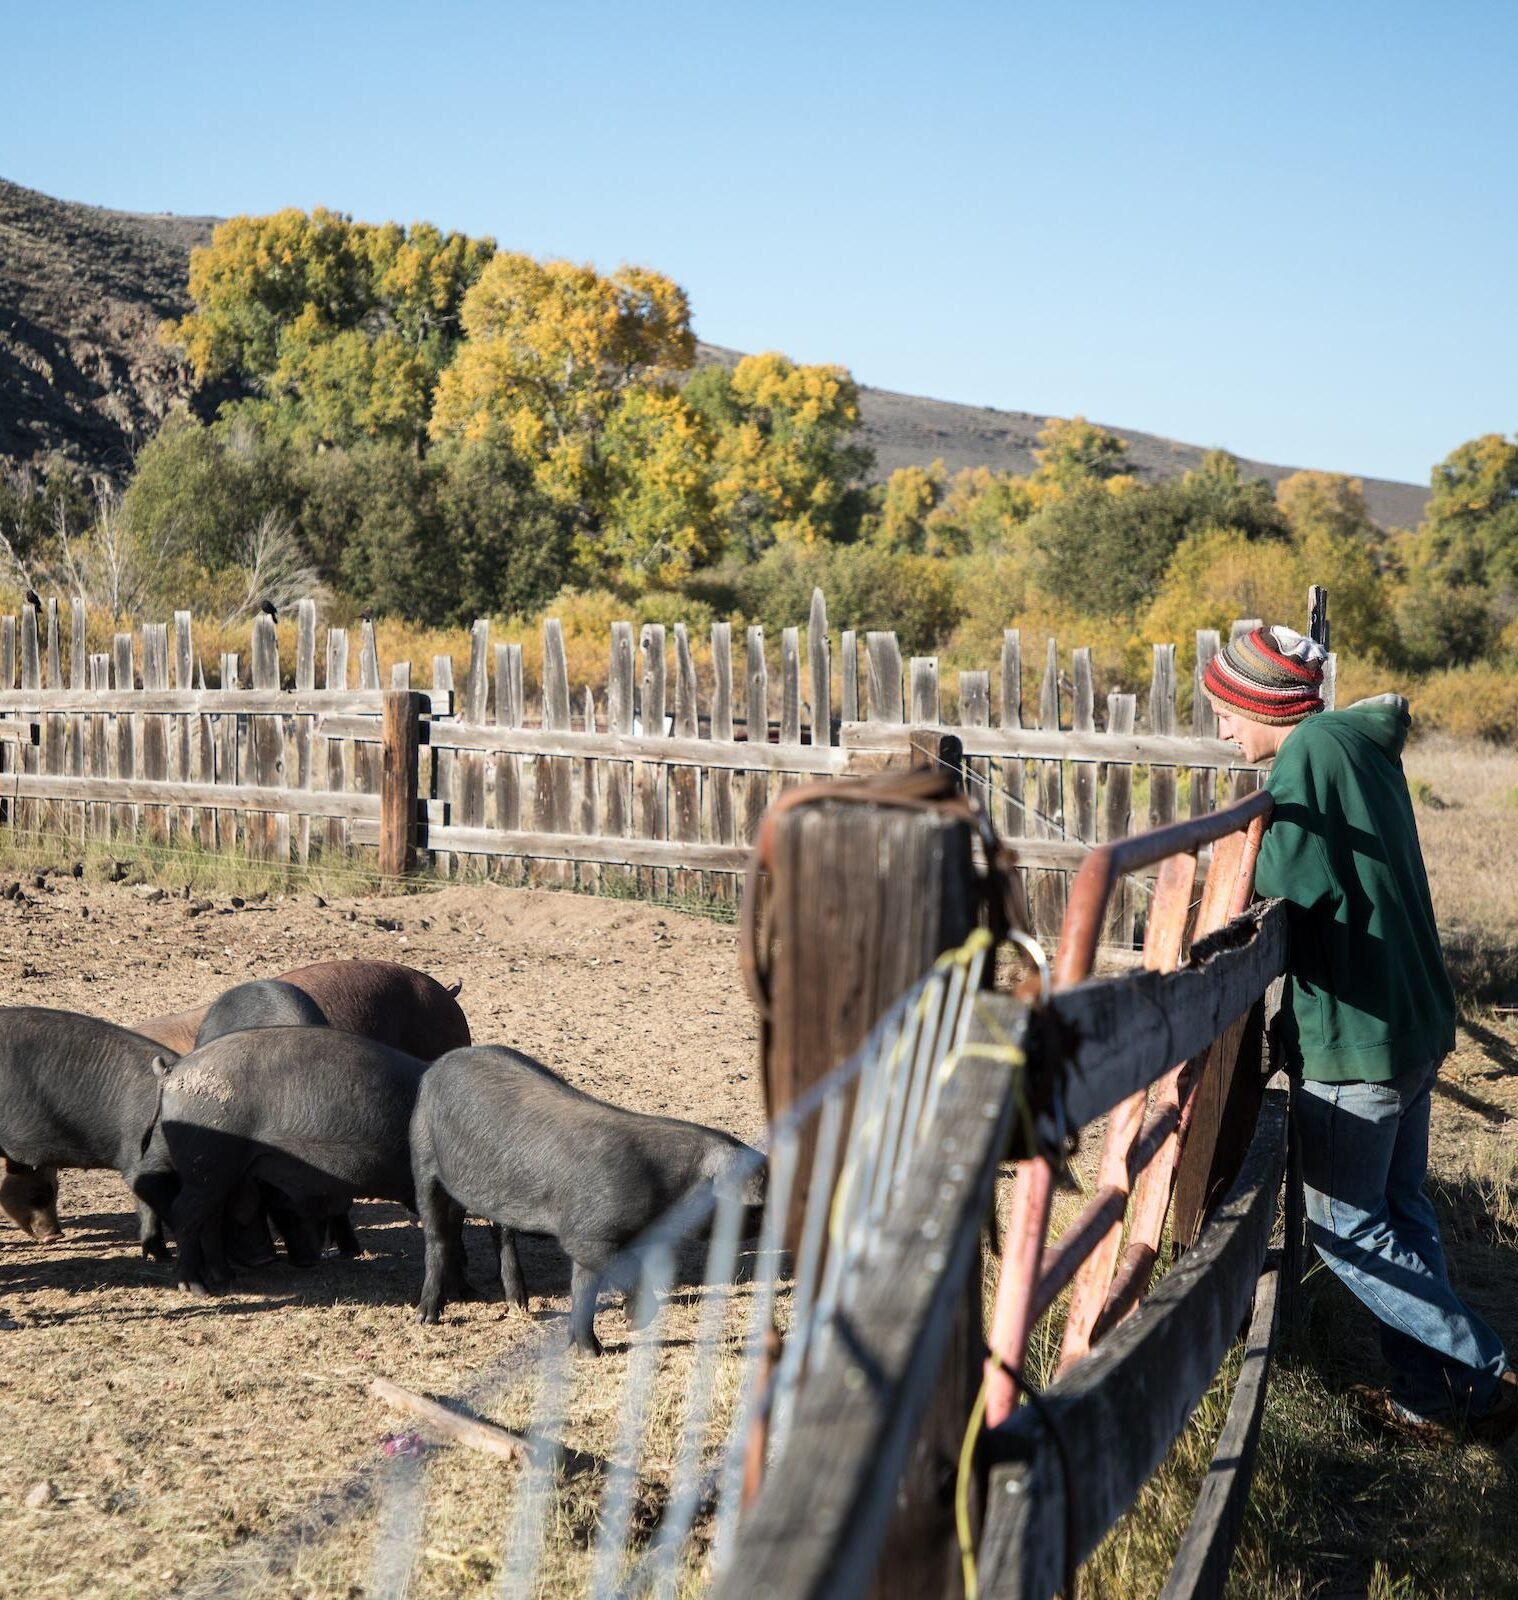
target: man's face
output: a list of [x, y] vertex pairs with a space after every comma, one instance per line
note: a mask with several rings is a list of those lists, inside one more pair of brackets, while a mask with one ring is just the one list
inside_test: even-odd
[[1242, 716], [1213, 699], [1218, 721], [1218, 737], [1238, 748], [1247, 762], [1256, 763], [1275, 754], [1286, 729], [1258, 722]]

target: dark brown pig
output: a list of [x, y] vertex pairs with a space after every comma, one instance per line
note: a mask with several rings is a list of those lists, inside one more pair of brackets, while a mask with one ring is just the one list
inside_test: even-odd
[[[316, 963], [276, 975], [278, 981], [303, 991], [317, 1003], [331, 1028], [370, 1039], [426, 1061], [472, 1043], [468, 1022], [456, 999], [461, 984], [448, 989], [427, 974], [403, 964], [371, 960], [344, 960]], [[193, 1049], [208, 1007], [157, 1017], [132, 1025], [135, 1030], [181, 1055]]]

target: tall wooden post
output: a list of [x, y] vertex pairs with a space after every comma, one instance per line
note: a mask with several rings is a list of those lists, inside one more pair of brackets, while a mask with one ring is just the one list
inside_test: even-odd
[[379, 850], [379, 869], [382, 877], [400, 877], [412, 874], [416, 868], [419, 779], [419, 737], [421, 696], [412, 690], [389, 690], [383, 692], [382, 741], [380, 783], [381, 808]]
[[[979, 891], [971, 854], [972, 826], [962, 815], [885, 803], [885, 793], [906, 782], [918, 797], [947, 799], [957, 791], [957, 772], [936, 763], [930, 771], [886, 773], [863, 782], [882, 787], [882, 804], [830, 798], [825, 786], [770, 817], [769, 890], [759, 963], [768, 988], [768, 1015], [761, 1034], [767, 1104], [772, 1117], [803, 1095], [861, 1043], [878, 1017], [947, 949], [962, 943], [978, 921]], [[962, 1589], [953, 1508], [942, 1490], [954, 1477], [959, 1449], [977, 1388], [982, 1349], [980, 1287], [977, 1274], [958, 1313], [935, 1394], [899, 1487], [896, 1513], [883, 1545], [873, 1592], [882, 1596], [954, 1595]], [[814, 1142], [802, 1139], [797, 1186], [804, 1192]]]

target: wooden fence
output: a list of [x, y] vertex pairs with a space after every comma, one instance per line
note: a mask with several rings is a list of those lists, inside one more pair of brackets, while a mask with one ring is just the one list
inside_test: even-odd
[[[57, 601], [0, 620], [0, 803], [13, 827], [79, 840], [139, 840], [304, 865], [323, 856], [372, 860], [388, 816], [393, 832], [380, 871], [456, 871], [466, 862], [514, 880], [595, 885], [606, 868], [635, 871], [645, 892], [731, 895], [764, 809], [780, 790], [802, 780], [859, 774], [904, 757], [914, 735], [954, 733], [966, 758], [968, 778], [1026, 871], [1040, 933], [1059, 929], [1069, 874], [1094, 844], [1211, 809], [1254, 788], [1258, 777], [1220, 740], [1206, 696], [1193, 694], [1190, 731], [1178, 729], [1175, 645], [1156, 645], [1146, 694], [1113, 691], [1098, 722], [1091, 651], [1046, 645], [1036, 693], [1025, 692], [1020, 631], [1007, 628], [996, 669], [960, 672], [954, 692], [943, 692], [936, 657], [903, 659], [894, 633], [831, 632], [820, 591], [805, 629], [783, 629], [776, 673], [762, 628], [749, 627], [738, 663], [729, 624], [713, 625], [703, 672], [684, 626], [613, 624], [604, 694], [572, 690], [560, 624], [544, 623], [540, 695], [528, 706], [520, 644], [491, 644], [488, 622], [473, 625], [468, 663], [457, 679], [450, 655], [433, 658], [430, 691], [412, 689], [412, 662], [380, 663], [372, 624], [319, 637], [314, 606], [296, 608], [293, 682], [282, 682], [275, 621], [256, 619], [250, 663], [223, 654], [208, 690], [189, 613], [115, 637], [110, 652], [86, 653], [84, 605], [73, 603], [66, 642]], [[1112, 936], [1131, 943], [1136, 893], [1115, 898]], [[397, 748], [383, 753], [385, 693], [412, 694], [391, 730]], [[1220, 645], [1217, 633], [1196, 635], [1197, 672]]]

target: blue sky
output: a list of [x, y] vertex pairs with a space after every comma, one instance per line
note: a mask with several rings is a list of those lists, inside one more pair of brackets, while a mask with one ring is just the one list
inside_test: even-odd
[[0, 175], [65, 198], [129, 209], [227, 214], [326, 204], [371, 221], [428, 219], [540, 254], [659, 267], [688, 289], [699, 336], [729, 346], [846, 363], [862, 382], [945, 399], [1090, 418], [1281, 462], [1425, 482], [1430, 465], [1471, 435], [1518, 428], [1513, 280], [1518, 259], [1518, 117], [1513, 112], [1518, 6], [1500, 3], [1169, 4], [891, 4], [494, 5], [449, 3], [74, 4], [8, 7], [0, 53]]

